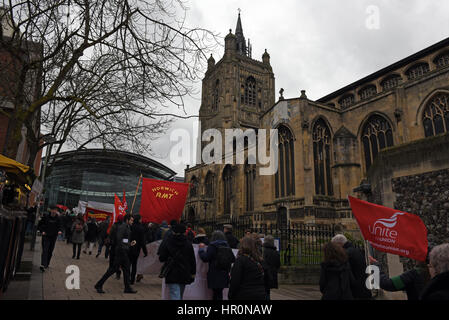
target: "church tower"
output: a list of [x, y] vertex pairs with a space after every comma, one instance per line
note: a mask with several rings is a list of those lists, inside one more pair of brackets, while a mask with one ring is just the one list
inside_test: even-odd
[[250, 41], [246, 42], [243, 32], [241, 18], [239, 12], [235, 33], [234, 35], [231, 29], [225, 39], [225, 51], [223, 57], [216, 63], [212, 55], [208, 60], [208, 68], [202, 83], [202, 100], [199, 113], [201, 124], [201, 133], [210, 128], [221, 130], [232, 128], [260, 128], [260, 116], [275, 103], [275, 80], [270, 61], [270, 57], [266, 50], [262, 57], [262, 62], [251, 58], [252, 51]]

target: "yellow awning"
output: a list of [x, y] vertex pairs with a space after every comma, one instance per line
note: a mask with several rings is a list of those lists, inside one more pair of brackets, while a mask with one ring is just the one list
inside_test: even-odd
[[0, 168], [4, 170], [8, 173], [12, 173], [16, 175], [21, 175], [19, 174], [27, 173], [30, 169], [30, 167], [23, 164], [0, 154]]

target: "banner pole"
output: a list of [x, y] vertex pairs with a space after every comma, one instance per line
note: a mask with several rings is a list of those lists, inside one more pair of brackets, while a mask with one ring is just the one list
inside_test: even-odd
[[133, 213], [133, 209], [137, 195], [138, 189], [139, 188], [142, 177], [142, 174], [140, 174], [139, 180], [137, 185], [134, 198], [131, 210], [131, 216]]

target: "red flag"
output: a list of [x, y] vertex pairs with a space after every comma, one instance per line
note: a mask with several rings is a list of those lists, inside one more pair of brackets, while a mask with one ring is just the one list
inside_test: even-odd
[[426, 261], [428, 247], [427, 236], [427, 230], [421, 219], [416, 215], [385, 207], [348, 196], [352, 211], [357, 221], [364, 238], [376, 249], [380, 251], [402, 256], [421, 261]]
[[142, 178], [142, 194], [139, 214], [140, 214], [144, 223], [151, 222], [160, 224], [164, 220], [168, 222], [172, 220], [179, 220], [183, 212], [189, 186], [189, 183], [180, 183], [144, 178]]

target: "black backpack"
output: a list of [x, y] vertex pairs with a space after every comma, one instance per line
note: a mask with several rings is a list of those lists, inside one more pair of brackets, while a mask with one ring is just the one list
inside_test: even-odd
[[217, 251], [215, 261], [215, 265], [218, 269], [223, 270], [229, 271], [230, 270], [232, 265], [235, 261], [235, 257], [230, 247], [217, 247]]

